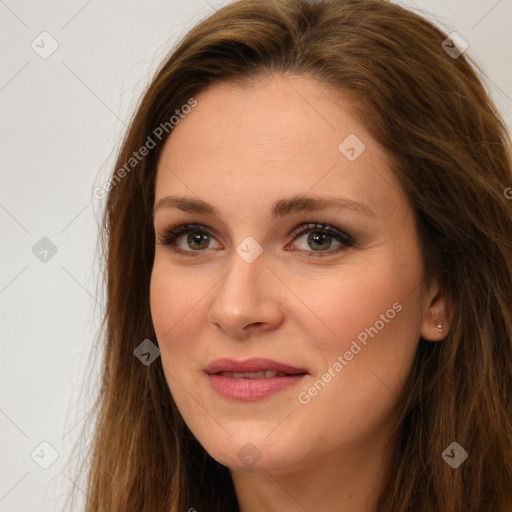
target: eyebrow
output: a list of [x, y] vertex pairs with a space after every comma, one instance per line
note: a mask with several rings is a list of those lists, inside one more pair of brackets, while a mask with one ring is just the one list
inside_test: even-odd
[[[274, 218], [284, 217], [292, 213], [306, 211], [312, 211], [331, 208], [345, 209], [368, 216], [376, 216], [375, 212], [366, 204], [344, 198], [330, 197], [321, 197], [297, 195], [292, 197], [279, 199], [272, 205], [271, 212]], [[219, 213], [212, 205], [200, 199], [183, 196], [165, 196], [156, 203], [153, 213], [158, 210], [175, 208], [185, 212], [199, 213], [213, 215], [218, 217]]]

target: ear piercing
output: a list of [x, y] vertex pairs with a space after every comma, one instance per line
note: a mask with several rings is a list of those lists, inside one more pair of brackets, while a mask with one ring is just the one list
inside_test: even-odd
[[436, 332], [442, 332], [443, 328], [442, 322], [441, 324], [440, 322], [436, 324], [435, 328]]

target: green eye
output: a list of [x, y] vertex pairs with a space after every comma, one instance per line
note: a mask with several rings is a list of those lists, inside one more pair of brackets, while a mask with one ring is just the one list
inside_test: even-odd
[[[293, 248], [289, 250], [310, 253], [308, 257], [319, 257], [331, 255], [346, 248], [354, 245], [354, 241], [351, 236], [332, 226], [320, 223], [306, 223], [301, 225], [292, 232], [293, 242], [307, 235], [305, 243], [307, 244], [306, 248]], [[192, 256], [211, 248], [211, 242], [216, 241], [207, 227], [199, 224], [186, 224], [171, 227], [164, 231], [160, 237], [158, 243], [162, 245], [168, 246], [176, 253]], [[338, 247], [331, 249], [333, 241], [339, 243]], [[183, 238], [184, 247], [179, 244]]]
[[[327, 256], [354, 245], [354, 239], [342, 231], [332, 226], [326, 224], [314, 223], [308, 223], [300, 226], [293, 232], [294, 241], [301, 238], [307, 234], [306, 240], [307, 248], [298, 248], [298, 250], [312, 253], [310, 255], [310, 257], [320, 257]], [[340, 244], [337, 248], [330, 250], [332, 245], [333, 240]], [[311, 252], [308, 248], [314, 249]]]

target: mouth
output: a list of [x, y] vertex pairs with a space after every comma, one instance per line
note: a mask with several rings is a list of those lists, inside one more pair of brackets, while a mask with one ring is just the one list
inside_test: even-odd
[[264, 358], [257, 358], [241, 361], [226, 358], [216, 360], [209, 364], [205, 371], [212, 387], [217, 393], [226, 398], [242, 401], [251, 401], [261, 399], [294, 386], [309, 373], [306, 369], [293, 366]]
[[290, 374], [284, 372], [280, 372], [273, 370], [264, 370], [257, 372], [238, 372], [226, 371], [215, 373], [215, 375], [220, 375], [226, 377], [238, 379], [240, 378], [257, 379], [279, 377], [284, 377]]

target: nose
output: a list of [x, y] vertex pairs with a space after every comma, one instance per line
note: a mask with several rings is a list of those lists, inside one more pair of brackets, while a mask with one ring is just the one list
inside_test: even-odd
[[231, 268], [214, 288], [212, 292], [214, 294], [208, 316], [208, 321], [217, 328], [230, 336], [245, 339], [252, 333], [262, 333], [279, 327], [283, 320], [283, 299], [282, 295], [285, 291], [284, 287], [267, 266], [268, 262], [263, 253], [254, 262], [248, 263], [235, 252], [230, 262]]

